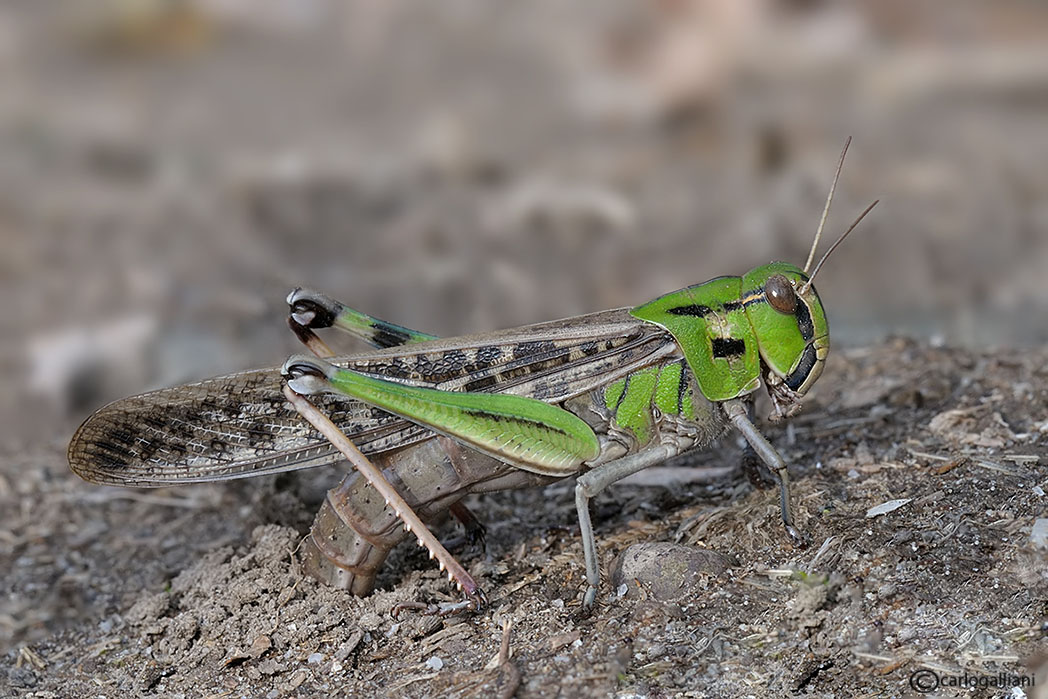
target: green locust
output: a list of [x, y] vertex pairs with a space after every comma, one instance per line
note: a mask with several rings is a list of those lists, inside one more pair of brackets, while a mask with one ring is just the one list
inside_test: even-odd
[[[830, 343], [826, 314], [812, 281], [827, 258], [877, 202], [862, 213], [809, 273], [847, 148], [846, 143], [805, 268], [782, 262], [761, 265], [740, 276], [718, 277], [636, 306], [490, 333], [442, 339], [368, 316], [316, 292], [298, 289], [289, 294], [289, 324], [315, 356], [293, 356], [279, 369], [247, 371], [119, 400], [93, 413], [77, 431], [67, 453], [72, 470], [87, 481], [113, 485], [152, 487], [271, 474], [349, 460], [356, 467], [329, 493], [301, 550], [306, 572], [330, 584], [367, 595], [388, 552], [411, 532], [466, 594], [463, 603], [430, 609], [441, 613], [479, 608], [485, 600], [479, 586], [428, 529], [450, 511], [476, 536], [483, 528], [461, 502], [466, 494], [529, 487], [576, 475], [576, 504], [584, 552], [587, 586], [583, 603], [592, 606], [599, 587], [599, 566], [588, 501], [615, 481], [692, 449], [707, 445], [732, 425], [778, 478], [782, 519], [788, 535], [801, 546], [805, 539], [794, 523], [786, 463], [752, 423], [753, 397], [763, 382], [774, 407], [774, 419], [791, 416], [822, 371]], [[337, 358], [313, 331], [332, 327], [361, 337], [379, 349]]]

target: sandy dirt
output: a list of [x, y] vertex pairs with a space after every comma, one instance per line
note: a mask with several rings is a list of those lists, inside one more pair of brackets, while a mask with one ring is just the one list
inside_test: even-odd
[[[138, 495], [123, 490], [81, 494], [63, 511], [71, 492], [61, 481], [38, 485], [53, 514], [42, 521], [27, 510], [11, 529], [20, 540], [15, 575], [49, 586], [48, 598], [70, 616], [100, 618], [29, 646], [7, 670], [8, 688], [21, 696], [306, 696], [329, 693], [429, 696], [557, 695], [730, 696], [896, 696], [908, 694], [913, 673], [933, 671], [942, 678], [1018, 676], [1045, 682], [1044, 621], [1048, 584], [1044, 530], [1033, 541], [1034, 520], [1043, 515], [1048, 399], [1048, 356], [1041, 352], [979, 354], [900, 341], [833, 354], [815, 400], [792, 427], [767, 429], [794, 468], [800, 522], [815, 542], [809, 549], [794, 549], [780, 527], [774, 491], [755, 491], [737, 481], [696, 488], [660, 470], [663, 486], [618, 485], [596, 500], [593, 510], [606, 580], [594, 613], [580, 608], [583, 568], [570, 484], [477, 499], [475, 509], [490, 527], [485, 551], [465, 549], [459, 556], [487, 592], [491, 604], [482, 613], [444, 620], [408, 614], [395, 622], [388, 613], [397, 602], [453, 600], [448, 583], [415, 547], [399, 547], [373, 596], [362, 599], [318, 585], [299, 571], [294, 552], [315, 505], [285, 478]], [[631, 546], [649, 547], [680, 542], [610, 579], [616, 557]], [[739, 459], [733, 447], [701, 454], [679, 472]], [[500, 641], [507, 626], [510, 654], [499, 663]], [[66, 542], [58, 558], [50, 558], [55, 534]], [[987, 689], [965, 696], [1004, 696]], [[34, 566], [54, 571], [47, 579]]]

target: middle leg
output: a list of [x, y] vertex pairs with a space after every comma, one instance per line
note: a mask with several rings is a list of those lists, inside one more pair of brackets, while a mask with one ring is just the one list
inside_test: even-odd
[[583, 602], [585, 607], [592, 607], [599, 587], [600, 573], [595, 540], [589, 510], [589, 501], [610, 485], [630, 475], [660, 463], [680, 453], [680, 449], [672, 444], [659, 444], [599, 466], [577, 478], [576, 483], [576, 504], [585, 559], [587, 586]]

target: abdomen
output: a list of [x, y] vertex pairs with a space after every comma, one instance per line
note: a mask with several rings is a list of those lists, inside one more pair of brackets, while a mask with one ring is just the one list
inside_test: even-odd
[[[352, 471], [334, 488], [329, 491], [302, 546], [301, 558], [306, 573], [327, 584], [360, 595], [366, 595], [372, 590], [376, 577], [391, 549], [409, 536], [393, 510], [357, 471]], [[518, 470], [477, 452], [461, 448], [450, 440], [433, 438], [421, 443], [371, 457], [372, 461], [427, 526], [441, 522], [450, 507], [471, 492], [482, 492], [527, 487], [550, 482], [554, 479]]]

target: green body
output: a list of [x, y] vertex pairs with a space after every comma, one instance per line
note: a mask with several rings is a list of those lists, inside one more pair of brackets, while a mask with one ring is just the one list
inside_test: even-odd
[[[669, 416], [703, 430], [715, 419], [711, 404], [747, 395], [760, 387], [762, 366], [769, 382], [785, 386], [796, 395], [802, 394], [817, 376], [828, 347], [828, 328], [822, 307], [813, 289], [797, 301], [795, 314], [784, 314], [769, 304], [763, 287], [774, 274], [785, 279], [797, 290], [808, 278], [799, 268], [782, 262], [760, 266], [741, 277], [720, 277], [666, 295], [630, 310], [629, 315], [668, 331], [682, 354], [626, 374], [592, 393], [583, 409], [603, 415], [608, 422], [597, 430], [627, 436], [631, 452], [648, 445], [656, 435], [656, 418]], [[546, 475], [568, 475], [600, 455], [599, 440], [592, 426], [568, 410], [581, 411], [578, 401], [564, 409], [532, 397], [492, 392], [455, 392], [409, 385], [395, 380], [371, 377], [352, 369], [332, 369], [328, 376], [333, 389], [452, 437], [522, 469]], [[339, 326], [359, 329], [358, 334], [388, 336], [382, 322], [344, 307]], [[396, 326], [398, 331], [410, 333], [403, 344], [411, 344], [429, 336]]]
[[[523, 470], [556, 477], [569, 475], [619, 454], [639, 451], [670, 429], [708, 439], [723, 427], [724, 417], [717, 404], [755, 391], [763, 378], [778, 409], [789, 408], [820, 374], [829, 339], [821, 303], [800, 269], [783, 263], [770, 263], [739, 277], [721, 277], [665, 295], [640, 306], [471, 336], [442, 339], [379, 320], [335, 302], [323, 327], [338, 326], [383, 349], [325, 362], [312, 358], [303, 361], [322, 366], [325, 380], [304, 392], [338, 394], [317, 399], [338, 427], [367, 455], [386, 453], [443, 433]], [[238, 373], [124, 399], [98, 410], [80, 427], [69, 448], [72, 469], [87, 480], [118, 485], [155, 486], [263, 475], [340, 461], [337, 451], [308, 427], [280, 397], [278, 371], [271, 369]], [[797, 313], [783, 314], [768, 304], [764, 288], [773, 277], [797, 290]]]

